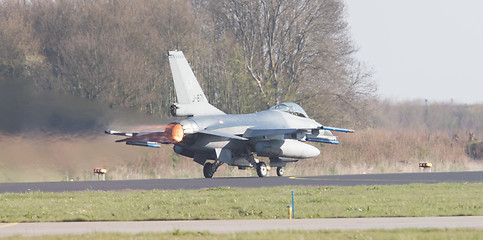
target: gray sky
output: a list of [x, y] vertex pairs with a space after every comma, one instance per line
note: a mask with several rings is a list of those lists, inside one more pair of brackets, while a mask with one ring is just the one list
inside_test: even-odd
[[345, 0], [347, 9], [347, 18], [354, 42], [361, 49], [356, 57], [374, 69], [375, 73], [374, 77], [378, 84], [378, 93], [381, 98], [401, 101], [415, 99], [427, 99], [431, 101], [454, 101], [460, 103], [483, 103], [483, 1], [474, 0]]

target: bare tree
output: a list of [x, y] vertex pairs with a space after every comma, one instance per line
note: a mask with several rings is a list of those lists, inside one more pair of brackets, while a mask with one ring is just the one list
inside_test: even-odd
[[266, 105], [271, 105], [284, 101], [300, 101], [304, 102], [321, 100], [310, 96], [315, 95], [325, 95], [324, 100], [330, 99], [330, 102], [341, 101], [355, 109], [360, 107], [357, 98], [361, 97], [366, 98], [371, 97], [375, 89], [375, 85], [371, 82], [370, 73], [364, 69], [353, 59], [353, 55], [356, 50], [350, 40], [347, 25], [344, 18], [344, 4], [337, 0], [327, 0], [311, 1], [299, 0], [295, 1], [265, 0], [252, 1], [246, 0], [230, 0], [214, 3], [213, 11], [218, 20], [224, 27], [223, 31], [233, 33], [244, 54], [245, 68], [255, 83]]
[[[204, 0], [150, 0], [128, 1], [33, 0], [23, 4], [13, 0], [2, 2], [0, 11], [5, 15], [18, 14], [23, 39], [19, 41], [37, 50], [28, 50], [30, 62], [30, 72], [38, 74], [36, 82], [42, 88], [99, 100], [114, 106], [125, 106], [151, 114], [168, 115], [168, 106], [175, 100], [172, 82], [166, 56], [168, 50], [178, 49], [185, 53], [210, 101], [227, 112], [242, 113], [264, 109], [281, 101], [296, 101], [302, 103], [312, 116], [326, 120], [347, 118], [364, 112], [375, 88], [370, 79], [370, 72], [353, 58], [354, 48], [349, 36], [347, 25], [344, 19], [344, 4], [339, 0], [297, 0], [293, 1], [271, 0], [228, 0], [224, 1]], [[336, 110], [341, 107], [350, 109], [351, 114], [343, 116]], [[8, 47], [12, 51], [20, 48]], [[21, 60], [27, 57], [11, 58]]]

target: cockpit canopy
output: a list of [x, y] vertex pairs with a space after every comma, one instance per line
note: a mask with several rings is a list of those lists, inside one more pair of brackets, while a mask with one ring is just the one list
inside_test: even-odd
[[290, 102], [286, 102], [274, 106], [269, 109], [272, 110], [277, 110], [285, 112], [301, 117], [308, 118], [308, 116], [306, 112], [304, 111], [302, 107], [295, 103]]

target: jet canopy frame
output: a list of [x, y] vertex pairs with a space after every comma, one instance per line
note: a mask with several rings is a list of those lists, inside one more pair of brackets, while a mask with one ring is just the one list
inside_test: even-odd
[[296, 116], [307, 118], [309, 118], [307, 114], [301, 106], [295, 103], [291, 102], [283, 102], [285, 103], [281, 103], [270, 108], [270, 110], [278, 110], [280, 111], [289, 113]]

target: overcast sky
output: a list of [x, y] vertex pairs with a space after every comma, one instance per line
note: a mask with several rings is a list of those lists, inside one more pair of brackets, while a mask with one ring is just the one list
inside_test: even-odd
[[347, 18], [354, 42], [360, 50], [356, 57], [374, 69], [374, 78], [378, 84], [378, 93], [381, 98], [401, 101], [416, 99], [427, 99], [431, 101], [454, 101], [460, 103], [483, 103], [483, 1], [474, 0], [345, 0], [347, 9]]

